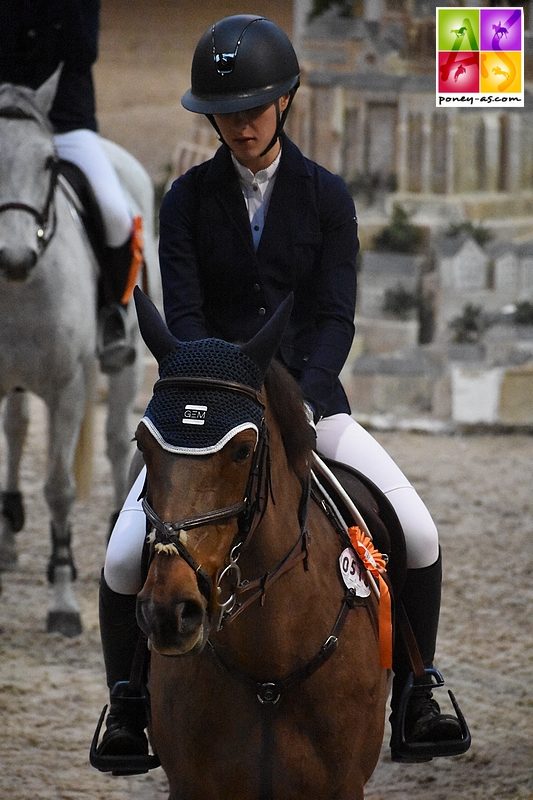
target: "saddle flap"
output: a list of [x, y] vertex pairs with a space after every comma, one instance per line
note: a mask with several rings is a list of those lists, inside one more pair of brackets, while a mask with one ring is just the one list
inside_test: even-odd
[[75, 207], [82, 221], [91, 246], [100, 265], [104, 264], [105, 240], [105, 229], [101, 211], [91, 186], [84, 172], [74, 163], [60, 158], [59, 163], [59, 174], [64, 180], [60, 182], [70, 201]]
[[[371, 534], [375, 546], [380, 552], [388, 555], [387, 572], [391, 582], [395, 597], [399, 596], [405, 579], [406, 567], [406, 553], [404, 533], [393, 506], [383, 492], [369, 479], [356, 469], [345, 464], [320, 456], [320, 459], [332, 473], [362, 516]], [[321, 473], [321, 478], [327, 486], [327, 490], [337, 506], [347, 527], [351, 527], [354, 523], [353, 513], [338, 490], [334, 481], [328, 480], [327, 470]]]

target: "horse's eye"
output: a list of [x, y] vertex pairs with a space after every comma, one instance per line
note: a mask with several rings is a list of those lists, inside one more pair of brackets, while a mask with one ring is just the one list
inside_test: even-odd
[[252, 452], [252, 448], [250, 444], [244, 444], [244, 443], [237, 446], [232, 455], [233, 461], [238, 463], [246, 461], [250, 456]]

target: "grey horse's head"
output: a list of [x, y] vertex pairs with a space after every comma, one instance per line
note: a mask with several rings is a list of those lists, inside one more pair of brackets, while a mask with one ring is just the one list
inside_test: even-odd
[[2, 144], [2, 158], [0, 162], [0, 276], [7, 280], [20, 282], [29, 279], [50, 237], [54, 219], [53, 196], [55, 186], [57, 162], [48, 115], [56, 92], [60, 71], [58, 70], [36, 90], [11, 84], [0, 84], [0, 140]]

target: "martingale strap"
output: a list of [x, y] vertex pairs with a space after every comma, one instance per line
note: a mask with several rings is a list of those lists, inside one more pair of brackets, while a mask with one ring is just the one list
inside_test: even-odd
[[352, 607], [351, 598], [345, 598], [342, 602], [340, 610], [330, 633], [315, 655], [302, 667], [294, 670], [282, 678], [265, 681], [259, 680], [245, 672], [235, 664], [229, 661], [215, 646], [211, 639], [206, 640], [212, 656], [231, 674], [239, 678], [252, 687], [256, 692], [258, 701], [262, 704], [277, 704], [283, 692], [293, 686], [305, 680], [318, 670], [322, 665], [337, 649], [339, 637], [349, 611]]
[[[232, 610], [227, 613], [225, 618], [227, 622], [232, 622], [252, 604], [258, 600], [264, 605], [267, 590], [282, 576], [303, 561], [305, 566], [308, 556], [308, 534], [305, 529], [298, 538], [295, 544], [281, 562], [271, 571], [255, 579], [239, 583], [235, 591], [236, 603]], [[301, 545], [300, 549], [296, 548]]]
[[[252, 604], [258, 600], [264, 605], [267, 590], [281, 577], [303, 561], [304, 570], [308, 570], [308, 554], [309, 536], [307, 528], [307, 519], [310, 494], [310, 483], [308, 479], [302, 488], [298, 517], [300, 530], [299, 535], [294, 544], [280, 561], [266, 573], [254, 579], [240, 581], [235, 588], [235, 602], [231, 609], [225, 612], [224, 620], [231, 623]], [[258, 494], [262, 508], [266, 508], [266, 493], [269, 487], [270, 466], [265, 470], [259, 470], [268, 476], [264, 481], [264, 491], [259, 490]], [[246, 546], [249, 542], [251, 535], [257, 524], [255, 524], [245, 542]]]

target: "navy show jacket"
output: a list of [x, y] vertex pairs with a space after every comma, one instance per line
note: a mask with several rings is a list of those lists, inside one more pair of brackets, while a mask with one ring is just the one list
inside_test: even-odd
[[100, 0], [0, 0], [0, 83], [4, 82], [23, 85], [36, 90], [58, 67], [63, 64], [55, 98], [49, 116], [55, 132], [61, 133], [82, 128], [97, 130], [92, 66], [97, 59], [98, 47]]
[[247, 209], [229, 150], [223, 144], [211, 160], [191, 169], [172, 184], [161, 205], [159, 250], [165, 314], [170, 331], [180, 340], [215, 337], [234, 342], [246, 342], [258, 331], [291, 290], [295, 293], [292, 315], [277, 356], [299, 382], [305, 399], [313, 405], [317, 417], [351, 411], [338, 376], [348, 356], [353, 338], [356, 291], [357, 224], [354, 203], [342, 179], [305, 157], [296, 146], [283, 134], [281, 157], [260, 243], [255, 253]]

